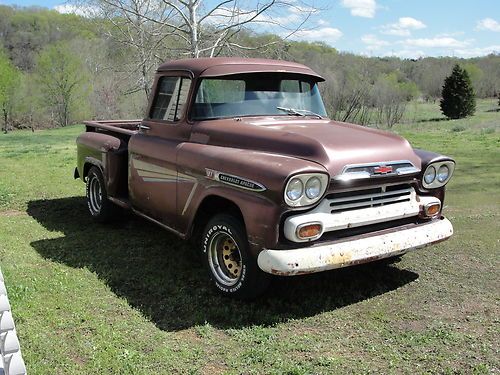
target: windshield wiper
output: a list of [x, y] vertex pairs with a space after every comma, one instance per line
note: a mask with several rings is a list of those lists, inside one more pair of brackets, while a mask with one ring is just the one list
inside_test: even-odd
[[306, 109], [299, 109], [282, 107], [278, 106], [277, 109], [288, 113], [288, 114], [295, 115], [304, 116], [308, 115], [312, 115], [317, 117], [321, 119], [323, 118], [322, 116], [316, 113]]

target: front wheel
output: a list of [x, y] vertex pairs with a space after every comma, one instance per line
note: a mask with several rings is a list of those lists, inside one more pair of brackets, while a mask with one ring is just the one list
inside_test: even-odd
[[255, 258], [249, 252], [245, 230], [240, 220], [231, 215], [221, 214], [215, 216], [208, 222], [202, 235], [203, 262], [207, 269], [211, 280], [217, 289], [224, 295], [242, 299], [252, 299], [263, 293], [269, 284], [270, 276], [258, 268]]

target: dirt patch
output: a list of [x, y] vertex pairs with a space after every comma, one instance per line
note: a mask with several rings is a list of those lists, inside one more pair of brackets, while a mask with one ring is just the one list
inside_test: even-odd
[[228, 367], [225, 364], [212, 362], [205, 365], [201, 370], [201, 374], [211, 375], [220, 374], [224, 373], [228, 371]]

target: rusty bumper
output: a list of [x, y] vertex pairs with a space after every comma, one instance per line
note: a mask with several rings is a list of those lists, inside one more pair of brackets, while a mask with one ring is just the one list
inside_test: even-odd
[[449, 220], [442, 218], [441, 220], [437, 220], [410, 228], [397, 230], [382, 234], [340, 242], [333, 242], [304, 248], [288, 250], [277, 250], [265, 249], [258, 255], [258, 265], [264, 272], [281, 275], [293, 275], [318, 272], [373, 261], [379, 259], [400, 255], [412, 250], [424, 247], [448, 239], [453, 233], [453, 227]]

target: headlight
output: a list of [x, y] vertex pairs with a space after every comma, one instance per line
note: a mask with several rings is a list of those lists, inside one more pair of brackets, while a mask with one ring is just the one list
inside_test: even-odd
[[284, 200], [289, 206], [298, 207], [310, 205], [316, 203], [326, 191], [330, 177], [324, 173], [305, 173], [303, 174], [295, 175], [289, 180], [285, 188], [284, 195]]
[[442, 165], [439, 169], [437, 175], [437, 180], [442, 183], [448, 179], [449, 173], [449, 169], [446, 165]]
[[427, 184], [431, 184], [435, 179], [436, 175], [436, 171], [434, 167], [433, 166], [429, 166], [426, 171], [424, 176], [424, 180]]
[[443, 162], [435, 162], [427, 166], [423, 176], [422, 184], [424, 188], [429, 189], [438, 188], [444, 186], [450, 179], [453, 173], [455, 165], [454, 161], [445, 161]]
[[308, 198], [311, 199], [316, 199], [320, 194], [321, 196], [322, 189], [322, 185], [320, 179], [317, 177], [311, 177], [306, 183], [305, 193]]
[[303, 184], [301, 180], [297, 178], [293, 178], [289, 183], [287, 187], [286, 194], [289, 199], [293, 201], [295, 201], [299, 199], [303, 194]]

